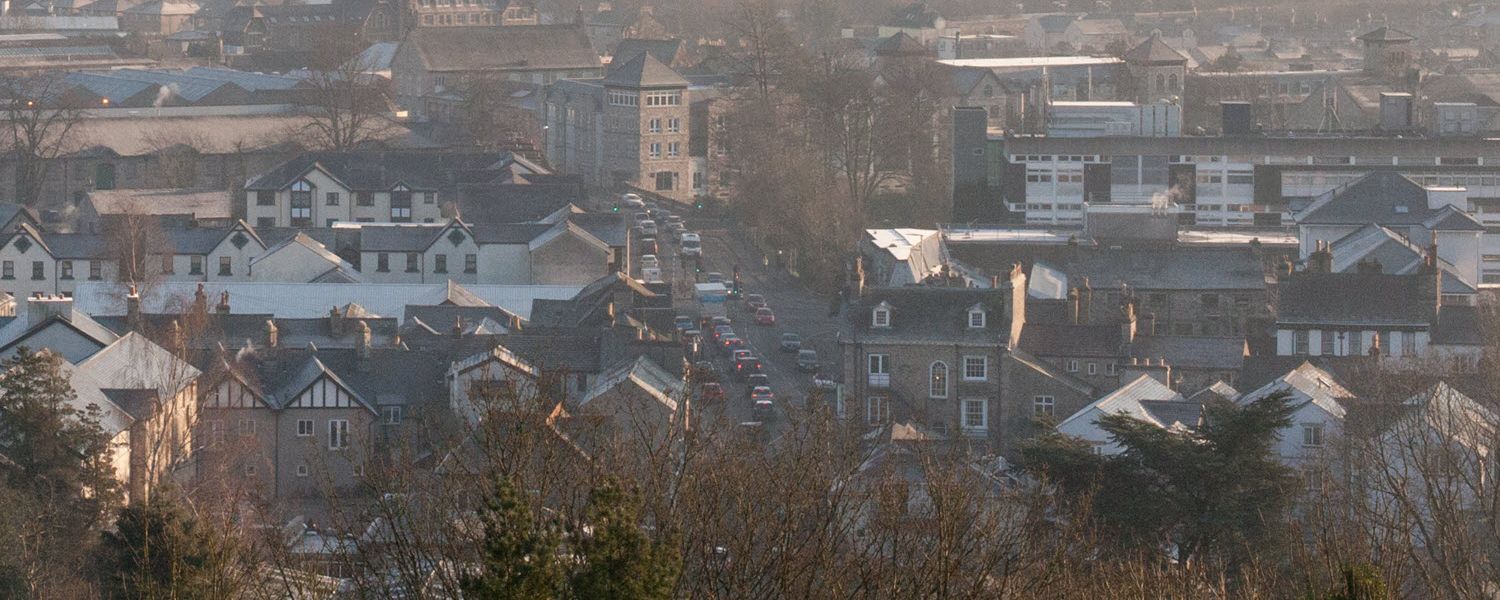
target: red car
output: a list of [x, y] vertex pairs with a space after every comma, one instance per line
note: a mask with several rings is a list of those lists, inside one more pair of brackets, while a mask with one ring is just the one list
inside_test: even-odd
[[776, 324], [776, 317], [770, 308], [763, 307], [756, 310], [755, 317], [755, 324], [763, 326], [770, 326]]
[[701, 393], [702, 401], [723, 401], [725, 398], [725, 391], [721, 384], [712, 382], [702, 384]]

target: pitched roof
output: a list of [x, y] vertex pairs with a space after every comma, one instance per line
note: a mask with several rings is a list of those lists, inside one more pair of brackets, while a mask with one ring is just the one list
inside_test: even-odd
[[1142, 404], [1147, 401], [1185, 402], [1184, 397], [1150, 376], [1142, 374], [1136, 379], [1123, 385], [1076, 412], [1058, 424], [1057, 429], [1062, 433], [1075, 436], [1091, 432], [1096, 428], [1098, 419], [1107, 415], [1124, 414], [1164, 428], [1169, 427], [1174, 423], [1161, 421], [1157, 415], [1168, 416], [1168, 411], [1159, 408], [1154, 414]]
[[1138, 64], [1183, 64], [1187, 62], [1188, 58], [1164, 43], [1159, 35], [1152, 35], [1145, 41], [1126, 52], [1123, 57], [1127, 62]]
[[585, 407], [592, 401], [614, 390], [619, 386], [627, 382], [634, 385], [648, 396], [670, 410], [675, 411], [686, 387], [681, 376], [674, 376], [646, 356], [640, 356], [621, 363], [602, 374], [598, 381], [578, 402], [578, 407]]
[[1122, 355], [1121, 325], [1112, 323], [1103, 325], [1035, 323], [1028, 321], [1023, 327], [1020, 342], [1020, 347], [1038, 356], [1061, 357], [1116, 357]]
[[[1419, 272], [1425, 264], [1426, 251], [1399, 234], [1383, 226], [1370, 223], [1334, 242], [1329, 246], [1333, 256], [1332, 270], [1336, 272], [1353, 272], [1359, 270], [1361, 264], [1379, 265], [1381, 272], [1395, 274], [1411, 274]], [[1446, 294], [1471, 294], [1477, 292], [1476, 286], [1457, 271], [1453, 264], [1439, 258], [1443, 271], [1442, 291]]]
[[1155, 247], [1107, 247], [1025, 244], [949, 243], [945, 246], [950, 259], [957, 265], [977, 268], [982, 274], [1003, 274], [1019, 261], [1029, 267], [1040, 261], [1058, 269], [1071, 279], [1088, 277], [1094, 290], [1117, 289], [1124, 283], [1135, 289], [1199, 290], [1265, 289], [1267, 277], [1262, 259], [1249, 247], [1178, 246], [1169, 248]]
[[1081, 18], [1083, 15], [1067, 14], [1045, 14], [1032, 18], [1046, 33], [1063, 33], [1071, 23]]
[[508, 163], [511, 155], [503, 152], [444, 152], [375, 151], [371, 152], [308, 152], [289, 160], [252, 179], [245, 189], [273, 191], [284, 189], [315, 169], [325, 172], [351, 190], [360, 191], [388, 191], [400, 183], [416, 190], [436, 190], [452, 187], [461, 174], [497, 169]]
[[1362, 35], [1356, 39], [1367, 42], [1408, 42], [1417, 39], [1411, 35], [1399, 30], [1383, 26]]
[[491, 223], [528, 223], [538, 221], [566, 208], [569, 204], [578, 205], [584, 202], [585, 197], [579, 188], [573, 185], [532, 184], [528, 185], [461, 185], [458, 190], [457, 208], [464, 221], [472, 224]]
[[663, 64], [670, 67], [676, 61], [683, 44], [681, 39], [650, 39], [624, 38], [616, 45], [612, 59], [612, 64], [622, 64], [640, 53], [647, 53]]
[[1454, 215], [1440, 208], [1429, 208], [1428, 190], [1400, 173], [1382, 170], [1373, 171], [1350, 183], [1323, 194], [1299, 213], [1296, 219], [1299, 224], [1356, 224], [1377, 223], [1388, 226], [1422, 225], [1439, 213], [1445, 213], [1439, 221], [1443, 226], [1457, 229], [1483, 231], [1483, 226], [1476, 221], [1469, 224], [1461, 224], [1465, 217], [1472, 222], [1473, 218], [1461, 213]]
[[103, 389], [146, 389], [168, 394], [175, 394], [193, 383], [201, 373], [195, 368], [139, 333], [130, 331], [77, 365], [78, 369], [86, 373]]
[[232, 217], [231, 194], [225, 190], [156, 189], [120, 189], [116, 190], [96, 190], [88, 193], [88, 201], [99, 214], [120, 214], [131, 212], [160, 215], [188, 214], [198, 219], [223, 219]]
[[1437, 295], [1428, 282], [1433, 278], [1427, 274], [1397, 275], [1378, 273], [1333, 273], [1297, 272], [1281, 284], [1277, 323], [1292, 325], [1427, 325], [1431, 323]]
[[925, 56], [930, 54], [930, 50], [913, 38], [903, 32], [897, 32], [877, 44], [875, 51], [876, 56]]
[[554, 24], [498, 27], [418, 28], [407, 35], [402, 47], [411, 47], [428, 71], [509, 71], [583, 69], [598, 69], [602, 64], [600, 57], [593, 49], [583, 27], [575, 24]]
[[1138, 335], [1130, 349], [1131, 356], [1138, 358], [1165, 358], [1167, 363], [1173, 367], [1238, 371], [1249, 353], [1246, 341], [1243, 337], [1216, 337], [1149, 335]]
[[[871, 341], [915, 342], [924, 341], [955, 343], [964, 342], [991, 345], [1007, 342], [1009, 334], [1009, 317], [1007, 301], [1011, 292], [1007, 284], [999, 289], [946, 287], [867, 288], [849, 314], [858, 337]], [[983, 307], [986, 313], [986, 328], [978, 329], [968, 327], [968, 311], [975, 306]], [[872, 327], [872, 313], [878, 306], [890, 310], [889, 327]]]
[[689, 84], [686, 79], [656, 58], [650, 52], [639, 52], [623, 63], [612, 67], [601, 83], [607, 86], [641, 88], [674, 87], [685, 87]]
[[1313, 403], [1331, 415], [1342, 418], [1347, 412], [1343, 403], [1353, 400], [1356, 396], [1346, 388], [1330, 373], [1307, 362], [1302, 362], [1299, 366], [1274, 380], [1240, 397], [1236, 401], [1243, 405], [1258, 401], [1276, 393], [1285, 391], [1291, 394], [1291, 401], [1296, 405], [1303, 403]]

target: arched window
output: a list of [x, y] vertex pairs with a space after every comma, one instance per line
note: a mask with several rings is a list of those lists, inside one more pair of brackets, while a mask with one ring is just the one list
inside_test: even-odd
[[930, 396], [933, 398], [948, 398], [948, 366], [943, 361], [933, 362], [930, 368]]
[[1179, 90], [1179, 79], [1178, 75], [1174, 73], [1169, 76], [1169, 90], [1175, 92]]
[[306, 227], [312, 225], [312, 209], [313, 187], [307, 180], [298, 180], [291, 186], [290, 203], [290, 225], [294, 227]]

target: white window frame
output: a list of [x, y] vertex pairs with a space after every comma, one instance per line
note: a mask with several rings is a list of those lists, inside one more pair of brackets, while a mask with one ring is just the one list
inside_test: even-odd
[[890, 374], [891, 370], [890, 359], [890, 355], [882, 353], [872, 353], [867, 355], [867, 380], [869, 385], [880, 387], [888, 387], [890, 384]]
[[257, 426], [256, 421], [252, 418], [240, 418], [237, 422], [237, 434], [242, 436], [249, 435], [255, 435], [257, 431]]
[[223, 444], [225, 437], [224, 422], [221, 420], [208, 420], [209, 440], [210, 445], [216, 446]]
[[890, 309], [883, 307], [877, 307], [872, 311], [871, 326], [878, 328], [889, 328], [891, 321]]
[[1079, 364], [1080, 364], [1078, 359], [1068, 359], [1066, 363], [1066, 371], [1072, 373], [1077, 373], [1079, 370]]
[[310, 419], [297, 419], [297, 437], [313, 437], [315, 434], [314, 420]]
[[[988, 431], [988, 401], [981, 398], [967, 398], [962, 401], [960, 417], [961, 428], [966, 432]], [[979, 421], [977, 425], [970, 422], [971, 413], [970, 408], [977, 406], [979, 409], [978, 413]]]
[[1050, 395], [1035, 395], [1033, 398], [1033, 416], [1055, 416], [1056, 412], [1056, 401], [1054, 396]]
[[[949, 392], [951, 373], [950, 369], [945, 361], [935, 361], [929, 365], [929, 394], [930, 398], [945, 399], [949, 397]], [[941, 369], [941, 390], [938, 385], [939, 381], [939, 369]]]
[[1325, 427], [1323, 423], [1301, 423], [1302, 433], [1302, 446], [1306, 448], [1321, 448], [1326, 444], [1325, 433]]
[[1087, 374], [1091, 376], [1097, 375], [1097, 362], [1087, 362]]
[[349, 435], [349, 421], [345, 419], [330, 419], [328, 422], [328, 448], [331, 450], [344, 450], [350, 448]]
[[866, 424], [870, 426], [878, 426], [884, 424], [889, 417], [889, 400], [883, 396], [869, 396], [866, 400]]
[[[964, 381], [984, 381], [988, 380], [988, 356], [981, 356], [967, 355], [963, 357], [962, 369], [962, 377]], [[977, 365], [979, 368], [979, 376], [972, 375], [970, 370], [971, 362], [977, 360]]]
[[386, 405], [380, 407], [381, 419], [383, 425], [398, 425], [402, 423], [404, 419], [404, 407], [401, 405]]
[[971, 329], [983, 329], [986, 327], [987, 321], [986, 313], [982, 310], [978, 309], [971, 309], [968, 313], [968, 327]]
[[296, 470], [296, 476], [300, 478], [304, 478], [310, 476], [310, 470], [307, 464], [303, 463], [297, 465]]

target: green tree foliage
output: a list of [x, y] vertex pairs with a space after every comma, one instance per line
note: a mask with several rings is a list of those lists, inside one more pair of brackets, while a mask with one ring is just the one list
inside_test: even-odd
[[104, 532], [98, 552], [98, 577], [105, 597], [127, 599], [234, 598], [238, 589], [234, 582], [234, 548], [211, 527], [190, 515], [166, 494], [154, 494], [150, 503], [124, 508], [119, 514], [115, 530]]
[[465, 597], [472, 598], [506, 600], [549, 600], [558, 596], [565, 586], [565, 572], [559, 558], [559, 538], [550, 527], [539, 527], [524, 499], [509, 478], [497, 478], [492, 495], [487, 499], [481, 515], [484, 528], [479, 572], [464, 577], [461, 582]]
[[1272, 450], [1277, 431], [1289, 425], [1292, 409], [1285, 394], [1277, 394], [1244, 406], [1222, 401], [1205, 405], [1204, 423], [1193, 432], [1172, 431], [1122, 414], [1102, 417], [1098, 423], [1124, 451], [1118, 455], [1104, 458], [1093, 454], [1080, 443], [1055, 434], [1044, 436], [1023, 450], [1023, 464], [1030, 473], [1049, 478], [1068, 496], [1093, 498], [1095, 517], [1124, 544], [1149, 548], [1168, 542], [1175, 544], [1179, 561], [1208, 556], [1230, 560], [1250, 554], [1259, 545], [1277, 538], [1286, 524], [1286, 513], [1296, 487], [1294, 473], [1278, 461]]
[[22, 347], [15, 356], [0, 363], [0, 507], [0, 540], [0, 597], [33, 596], [65, 596], [72, 593], [70, 576], [79, 570], [87, 546], [77, 542], [92, 536], [92, 530], [119, 498], [110, 460], [110, 438], [99, 423], [103, 413], [98, 405], [80, 407], [58, 357], [49, 352], [35, 353]]
[[657, 540], [650, 540], [639, 524], [639, 500], [613, 482], [607, 482], [591, 491], [585, 522], [590, 531], [578, 533], [575, 550], [579, 564], [570, 581], [574, 598], [596, 600], [646, 600], [670, 598], [681, 568], [681, 555], [671, 536]]

